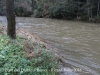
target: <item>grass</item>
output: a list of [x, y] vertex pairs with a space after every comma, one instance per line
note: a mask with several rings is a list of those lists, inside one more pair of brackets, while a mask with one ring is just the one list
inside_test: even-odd
[[58, 68], [57, 65], [58, 67], [57, 63], [57, 59], [50, 50], [48, 50], [42, 46], [37, 44], [36, 43], [32, 44], [26, 40], [19, 37], [18, 36], [16, 40], [13, 40], [8, 37], [4, 35], [0, 35], [0, 75], [58, 75], [56, 74], [58, 73], [53, 71], [52, 73], [51, 69], [56, 69]]

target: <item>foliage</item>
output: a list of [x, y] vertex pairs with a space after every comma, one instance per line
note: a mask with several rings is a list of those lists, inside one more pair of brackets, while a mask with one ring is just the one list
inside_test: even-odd
[[57, 5], [58, 6], [54, 5], [56, 6], [51, 7], [50, 12], [50, 17], [55, 18], [60, 18], [58, 19], [65, 18], [66, 18], [67, 14], [67, 11], [66, 6], [62, 5], [61, 6]]
[[6, 13], [5, 8], [6, 10], [5, 5], [5, 0], [0, 0], [0, 15], [5, 15]]
[[43, 11], [41, 7], [36, 8], [38, 9], [34, 9], [33, 14], [34, 12], [34, 17], [41, 18], [43, 17], [42, 14]]
[[56, 57], [55, 57], [51, 54], [53, 53], [49, 51], [42, 47], [37, 46], [39, 47], [34, 49], [33, 50], [35, 56], [30, 58], [28, 55], [25, 54], [29, 54], [24, 50], [24, 46], [21, 38], [17, 37], [17, 39], [15, 40], [13, 40], [8, 37], [7, 37], [0, 35], [0, 74], [3, 75], [56, 75], [56, 72], [51, 72], [50, 69], [53, 69], [57, 68], [57, 61]]
[[[89, 20], [89, 18], [96, 18], [94, 17], [98, 18], [100, 17], [99, 13], [100, 9], [100, 5], [97, 4], [100, 4], [99, 1], [100, 0], [94, 0], [96, 1], [92, 0], [15, 0], [15, 14], [18, 16], [27, 16], [25, 17], [31, 16], [41, 18], [51, 18], [66, 19], [76, 19], [77, 17], [81, 17], [81, 20]], [[5, 11], [5, 0], [1, 0], [0, 3], [0, 15], [2, 15], [6, 14]]]
[[88, 21], [89, 17], [86, 15], [82, 16], [81, 15], [81, 20], [86, 21]]
[[18, 0], [15, 0], [15, 15], [18, 16], [29, 17], [34, 13], [32, 13], [31, 0], [20, 0], [22, 1]]
[[33, 11], [34, 18], [35, 17], [49, 17], [49, 13], [50, 15], [49, 10], [49, 9], [52, 5], [52, 1], [46, 0], [41, 0], [43, 1], [38, 0], [34, 0]]
[[71, 3], [67, 5], [65, 4], [61, 5], [63, 4], [55, 5], [52, 7], [51, 8], [50, 12], [51, 10], [51, 14], [50, 14], [52, 18], [56, 18], [65, 19], [72, 19], [76, 17], [77, 13], [76, 14], [77, 8], [77, 4], [74, 2]]
[[32, 12], [31, 11], [27, 11], [25, 8], [21, 7], [16, 7], [14, 11], [15, 11], [15, 15], [18, 16], [22, 16], [27, 17], [32, 15]]

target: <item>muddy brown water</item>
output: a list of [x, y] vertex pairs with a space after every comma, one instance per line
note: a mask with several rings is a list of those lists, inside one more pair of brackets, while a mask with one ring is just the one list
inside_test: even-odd
[[[52, 19], [36, 18], [32, 18], [26, 17], [28, 18], [22, 17], [18, 17], [17, 19], [16, 17], [17, 23], [17, 27], [20, 27], [25, 29], [33, 33], [39, 34], [38, 35], [46, 40], [53, 46], [59, 50], [57, 51], [61, 54], [60, 55], [64, 61], [63, 66], [64, 64], [63, 69], [64, 73], [61, 74], [64, 75], [100, 75], [100, 24], [94, 23], [89, 23], [74, 21], [60, 20]], [[2, 16], [0, 18], [0, 22], [6, 25], [6, 17]]]

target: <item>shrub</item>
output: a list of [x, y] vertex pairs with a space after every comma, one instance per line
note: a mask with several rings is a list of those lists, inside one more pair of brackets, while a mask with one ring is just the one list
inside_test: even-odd
[[21, 16], [28, 17], [32, 15], [32, 12], [31, 11], [27, 11], [25, 8], [21, 7], [16, 7], [15, 10], [15, 14], [16, 16], [20, 16], [23, 17]]
[[33, 16], [36, 17], [40, 18], [45, 17], [47, 17], [45, 18], [49, 17], [49, 9], [51, 6], [52, 5], [52, 1], [44, 0], [39, 1], [41, 0], [34, 0], [33, 3]]
[[57, 5], [50, 8], [50, 17], [55, 18], [62, 19], [60, 18], [65, 18], [67, 14], [67, 11], [66, 6], [63, 5], [61, 6], [58, 5], [57, 7]]
[[33, 13], [34, 15], [34, 17], [40, 18], [44, 17], [42, 15], [43, 11], [41, 7], [36, 8], [38, 9], [34, 9]]
[[90, 18], [86, 15], [82, 15], [84, 16], [81, 16], [81, 20], [86, 21], [90, 20], [88, 19]]
[[62, 6], [62, 4], [58, 5], [53, 5], [55, 6], [51, 7], [50, 12], [52, 14], [50, 14], [52, 18], [66, 19], [70, 19], [68, 20], [73, 19], [77, 16], [76, 9], [77, 11], [76, 7], [77, 9], [77, 4], [73, 3], [72, 3], [68, 5], [63, 4]]
[[22, 38], [21, 40], [18, 36], [17, 39], [18, 40], [12, 40], [8, 37], [7, 37], [0, 35], [0, 74], [3, 75], [56, 75], [56, 72], [51, 72], [50, 69], [53, 68], [53, 69], [57, 68], [57, 59], [54, 59], [57, 57], [52, 56], [52, 52], [49, 51], [44, 48], [40, 47], [41, 46], [36, 47], [33, 49], [32, 50], [34, 51], [34, 55], [36, 56], [29, 58], [29, 56], [25, 54], [29, 54], [24, 50], [24, 45], [22, 43]]

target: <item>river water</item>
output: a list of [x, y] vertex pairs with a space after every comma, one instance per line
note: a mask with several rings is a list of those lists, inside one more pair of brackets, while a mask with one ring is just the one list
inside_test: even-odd
[[[66, 72], [66, 74], [65, 75], [100, 75], [100, 24], [94, 23], [89, 23], [74, 21], [60, 20], [52, 19], [36, 18], [32, 18], [18, 17], [17, 19], [16, 17], [17, 23], [17, 27], [21, 27], [33, 33], [35, 33], [39, 35], [41, 37], [46, 40], [53, 46], [57, 48], [60, 55], [64, 61], [64, 68]], [[4, 17], [0, 17], [0, 22], [4, 24], [6, 24], [6, 18]], [[63, 75], [65, 74], [61, 74]]]

